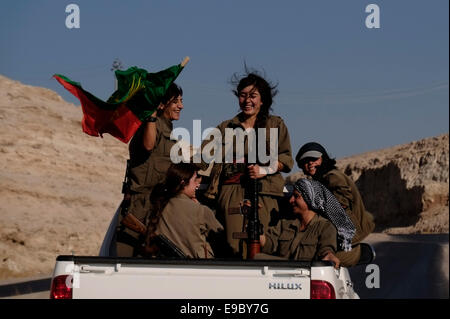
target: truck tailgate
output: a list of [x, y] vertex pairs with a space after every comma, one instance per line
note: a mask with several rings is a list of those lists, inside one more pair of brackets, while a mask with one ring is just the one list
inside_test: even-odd
[[193, 260], [147, 260], [119, 258], [60, 256], [74, 259], [73, 276], [74, 280], [73, 299], [94, 298], [140, 298], [163, 299], [246, 299], [250, 298], [273, 299], [310, 299], [310, 264], [301, 262], [267, 261]]

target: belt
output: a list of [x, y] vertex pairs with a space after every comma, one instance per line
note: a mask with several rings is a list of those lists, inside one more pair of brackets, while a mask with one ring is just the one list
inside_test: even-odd
[[245, 174], [241, 173], [236, 173], [238, 174], [233, 175], [225, 180], [223, 181], [223, 185], [236, 184], [241, 184], [241, 177]]

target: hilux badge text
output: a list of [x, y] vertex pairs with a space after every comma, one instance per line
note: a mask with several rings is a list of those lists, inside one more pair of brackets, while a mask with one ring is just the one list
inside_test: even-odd
[[297, 290], [297, 289], [301, 290], [302, 288], [300, 283], [269, 283], [269, 289], [280, 289]]

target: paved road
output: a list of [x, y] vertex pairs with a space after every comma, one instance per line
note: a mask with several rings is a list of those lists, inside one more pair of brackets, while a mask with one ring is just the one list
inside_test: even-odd
[[51, 276], [40, 276], [42, 277], [7, 280], [0, 282], [0, 298], [9, 299], [49, 299], [49, 292], [51, 281]]
[[[373, 264], [378, 265], [380, 274], [380, 287], [370, 289], [366, 287], [366, 279], [373, 271], [366, 272], [366, 266], [358, 266], [350, 269], [351, 277], [354, 283], [354, 287], [362, 299], [370, 299], [375, 298], [380, 299], [417, 298], [449, 298], [449, 235], [399, 235], [391, 236], [383, 234], [372, 234], [367, 241], [373, 245], [377, 255]], [[369, 283], [373, 281], [369, 277]]]
[[[358, 266], [350, 269], [351, 276], [354, 283], [355, 289], [362, 299], [380, 298], [385, 299], [410, 298], [449, 298], [449, 235], [399, 235], [371, 234], [366, 240], [375, 247], [377, 256], [373, 264], [378, 265], [380, 273], [380, 287], [370, 289], [366, 287], [366, 277], [372, 273], [366, 273], [366, 266]], [[50, 278], [45, 277], [28, 280], [0, 282], [0, 298], [14, 298], [47, 299], [49, 295]]]

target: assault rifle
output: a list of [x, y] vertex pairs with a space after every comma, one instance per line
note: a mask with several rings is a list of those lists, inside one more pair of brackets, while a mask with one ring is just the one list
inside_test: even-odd
[[247, 229], [247, 259], [254, 259], [255, 255], [260, 252], [261, 248], [260, 241], [260, 236], [263, 232], [259, 217], [258, 208], [259, 210], [259, 198], [260, 184], [257, 178], [253, 179], [249, 178], [248, 183], [249, 192], [250, 200], [250, 205], [251, 205], [248, 216]]
[[244, 199], [244, 202], [241, 207], [241, 211], [244, 216], [244, 232], [233, 232], [233, 239], [245, 239], [247, 246], [247, 259], [254, 259], [256, 254], [260, 253], [261, 248], [260, 241], [260, 237], [263, 233], [263, 226], [260, 221], [258, 212], [259, 206], [259, 192], [262, 184], [256, 179], [248, 177], [245, 189], [245, 194], [248, 199]]

